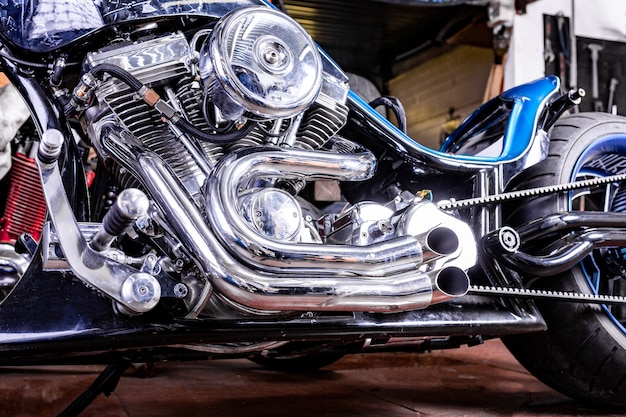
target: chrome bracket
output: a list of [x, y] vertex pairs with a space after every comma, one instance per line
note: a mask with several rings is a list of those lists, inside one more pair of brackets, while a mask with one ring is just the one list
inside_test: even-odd
[[[93, 250], [88, 244], [80, 229], [70, 204], [67, 198], [59, 168], [53, 151], [44, 156], [40, 150], [37, 160], [44, 193], [50, 218], [60, 245], [68, 264], [74, 275], [90, 286], [99, 290], [115, 301], [123, 312], [130, 314], [144, 313], [154, 308], [160, 299], [161, 295], [161, 288], [157, 279], [153, 276], [111, 259]], [[53, 148], [62, 146], [62, 133], [56, 130], [47, 130], [42, 136], [42, 147], [45, 152]]]

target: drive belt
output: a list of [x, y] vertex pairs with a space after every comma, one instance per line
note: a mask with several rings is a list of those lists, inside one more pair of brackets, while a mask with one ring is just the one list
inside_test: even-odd
[[468, 294], [484, 295], [506, 297], [522, 298], [543, 299], [558, 301], [564, 301], [597, 304], [619, 305], [626, 304], [626, 296], [602, 295], [581, 293], [531, 289], [527, 289], [507, 287], [489, 286], [471, 285]]
[[460, 200], [445, 200], [437, 203], [438, 208], [445, 210], [463, 209], [508, 201], [518, 199], [541, 196], [551, 194], [585, 188], [597, 187], [626, 180], [626, 174], [620, 174], [618, 175], [608, 176], [594, 179], [578, 181], [567, 183], [509, 192], [499, 194]]

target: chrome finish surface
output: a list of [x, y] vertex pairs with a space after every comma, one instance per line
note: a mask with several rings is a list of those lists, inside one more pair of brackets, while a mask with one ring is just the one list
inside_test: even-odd
[[[60, 172], [58, 166], [55, 162], [45, 163], [37, 159], [43, 187], [50, 218], [55, 226], [55, 232], [70, 267], [76, 276], [84, 282], [103, 292], [129, 311], [135, 313], [141, 313], [151, 310], [156, 304], [160, 296], [160, 287], [155, 278], [151, 276], [155, 294], [154, 299], [149, 302], [137, 302], [127, 297], [122, 290], [124, 283], [128, 277], [138, 272], [137, 270], [109, 259], [90, 248], [80, 230], [66, 195]], [[42, 143], [49, 137], [58, 136], [43, 134]]]
[[[423, 264], [423, 250], [419, 240], [443, 223], [454, 224], [454, 229], [462, 231], [457, 241], [468, 243], [465, 248], [466, 258], [459, 261], [466, 268], [472, 265], [476, 256], [473, 237], [466, 224], [440, 211], [432, 204], [421, 200], [404, 213], [402, 220], [402, 233], [397, 233], [385, 240], [362, 246], [307, 243], [289, 244], [269, 239], [250, 229], [245, 220], [239, 213], [237, 191], [256, 179], [271, 175], [276, 178], [291, 179], [334, 179], [343, 181], [368, 179], [375, 167], [375, 158], [370, 153], [352, 154], [335, 154], [321, 151], [271, 150], [244, 155], [238, 158], [234, 156], [225, 158], [217, 167], [208, 184], [207, 193], [209, 204], [207, 214], [212, 228], [225, 246], [230, 247], [233, 252], [247, 263], [271, 273], [278, 267], [298, 273], [305, 273], [321, 275], [345, 275], [380, 276], [415, 270]], [[380, 220], [378, 212], [370, 215], [372, 204], [364, 204], [362, 216], [375, 216], [377, 224]], [[459, 257], [456, 247], [452, 257]], [[420, 219], [423, 230], [417, 230]], [[435, 220], [423, 220], [435, 215]], [[421, 217], [419, 211], [425, 211]], [[444, 257], [443, 253], [435, 257]]]
[[321, 88], [322, 80], [322, 63], [320, 55], [313, 41], [300, 25], [283, 13], [263, 7], [248, 7], [239, 9], [227, 15], [219, 21], [207, 43], [202, 47], [199, 64], [200, 74], [224, 117], [230, 120], [237, 121], [246, 113], [263, 118], [293, 117], [307, 108], [316, 98]]
[[224, 158], [209, 179], [207, 190], [207, 200], [209, 204], [207, 215], [212, 228], [225, 246], [230, 247], [237, 255], [256, 267], [268, 271], [274, 271], [278, 266], [301, 273], [380, 276], [414, 269], [421, 264], [421, 248], [413, 236], [404, 236], [367, 246], [327, 245], [301, 243], [297, 245], [272, 240], [253, 231], [238, 211], [238, 190], [244, 188], [249, 183], [270, 173], [276, 178], [301, 180], [332, 179], [345, 181], [369, 178], [376, 165], [374, 156], [368, 153], [345, 155], [320, 151], [272, 150], [258, 152], [238, 157], [232, 156]]
[[124, 280], [120, 291], [122, 298], [125, 302], [123, 306], [129, 306], [131, 310], [126, 313], [131, 314], [136, 311], [148, 310], [154, 308], [160, 299], [160, 294], [161, 290], [160, 285], [156, 279], [148, 273], [139, 272], [133, 274]]
[[[148, 147], [166, 159], [190, 193], [197, 194], [205, 180], [211, 164], [196, 147], [192, 140], [170, 123], [164, 124], [159, 113], [144, 103], [136, 100], [136, 93], [125, 83], [111, 76], [100, 84], [94, 91], [98, 100], [108, 106], [116, 119], [112, 123], [121, 124], [148, 145]], [[191, 64], [194, 54], [184, 35], [178, 32], [170, 35], [87, 54], [87, 62], [91, 69], [98, 64], [107, 64], [116, 65], [127, 71], [144, 84], [156, 83], [162, 85], [167, 81], [184, 81], [185, 88], [193, 84]], [[198, 94], [200, 90], [196, 91], [172, 91], [171, 87], [164, 85], [165, 95], [171, 105], [183, 114], [187, 114], [187, 110], [180, 102], [181, 97]], [[91, 134], [100, 135], [97, 131], [107, 124], [113, 117], [109, 116], [101, 118], [100, 112], [96, 112], [96, 120], [90, 120]], [[120, 182], [126, 186], [136, 186], [132, 182], [119, 178]], [[198, 111], [192, 102], [193, 111]], [[199, 125], [198, 121], [194, 119], [194, 124]]]
[[[475, 240], [468, 225], [439, 210], [434, 204], [411, 196], [404, 207], [391, 209], [381, 204], [367, 201], [356, 204], [349, 217], [348, 239], [322, 241], [314, 221], [306, 220], [298, 199], [293, 196], [308, 182], [317, 180], [362, 181], [371, 178], [378, 164], [375, 156], [352, 143], [335, 142], [333, 152], [317, 150], [341, 129], [349, 111], [342, 101], [347, 97], [347, 83], [323, 71], [320, 54], [308, 35], [290, 18], [271, 9], [250, 7], [237, 10], [219, 21], [201, 48], [197, 69], [193, 63], [194, 50], [179, 33], [90, 54], [89, 64], [109, 63], [123, 67], [145, 84], [158, 79], [171, 105], [187, 118], [207, 125], [203, 130], [210, 131], [223, 120], [239, 122], [247, 117], [259, 121], [254, 131], [231, 146], [224, 146], [218, 160], [205, 159], [199, 143], [161, 122], [160, 116], [146, 104], [127, 106], [134, 94], [123, 84], [113, 79], [105, 81], [94, 91], [99, 102], [108, 104], [112, 114], [103, 106], [85, 116], [94, 145], [102, 159], [110, 159], [123, 187], [141, 187], [153, 202], [150, 219], [165, 236], [163, 249], [184, 268], [181, 279], [190, 290], [185, 298], [189, 317], [196, 317], [209, 303], [213, 290], [242, 312], [305, 311], [393, 311], [426, 307], [432, 302], [465, 294], [469, 283], [465, 271], [476, 263]], [[150, 301], [142, 296], [152, 290], [142, 284], [136, 288], [134, 282], [145, 277], [131, 273], [118, 283], [128, 304]], [[197, 73], [204, 81], [205, 95], [198, 100]], [[281, 145], [277, 147], [257, 148], [264, 144]], [[57, 236], [63, 247], [66, 239]]]
[[6, 244], [0, 244], [0, 301], [2, 300], [3, 296], [10, 291], [23, 275], [28, 267], [30, 260], [25, 256], [17, 253], [12, 245]]
[[395, 230], [390, 220], [394, 213], [392, 209], [373, 202], [360, 202], [355, 204], [338, 215], [333, 215], [325, 216], [317, 222], [324, 225], [324, 233], [327, 242], [334, 243], [341, 243], [359, 245], [366, 245], [370, 244], [393, 237]]
[[[470, 227], [464, 222], [451, 216], [440, 210], [434, 204], [422, 200], [412, 205], [403, 215], [398, 225], [399, 233], [418, 236], [422, 247], [426, 248], [425, 252], [433, 255], [424, 255], [425, 260], [433, 260], [433, 267], [453, 266], [463, 269], [467, 269], [475, 264], [477, 253], [474, 235]], [[448, 255], [443, 257], [437, 255]]]
[[141, 190], [130, 188], [122, 191], [118, 196], [115, 202], [104, 217], [102, 226], [90, 242], [91, 247], [96, 251], [100, 252], [109, 247], [113, 240], [118, 236], [125, 232], [131, 227], [133, 222], [139, 218], [146, 215], [149, 209], [150, 203], [147, 197]]
[[[102, 145], [106, 151], [140, 178], [149, 195], [153, 198], [172, 228], [178, 231], [177, 236], [210, 283], [200, 291], [191, 291], [195, 306], [188, 316], [197, 315], [208, 301], [212, 286], [230, 300], [247, 308], [265, 311], [370, 311], [385, 312], [423, 308], [435, 300], [440, 301], [462, 293], [462, 288], [467, 285], [467, 276], [455, 266], [429, 271], [416, 270], [421, 264], [421, 250], [417, 237], [407, 236], [364, 247], [299, 244], [283, 244], [263, 237], [253, 231], [237, 211], [237, 186], [228, 190], [221, 189], [253, 179], [259, 174], [277, 173], [288, 178], [367, 178], [373, 168], [373, 157], [369, 155], [338, 155], [322, 152], [292, 151], [259, 152], [237, 158], [227, 156], [210, 182], [207, 200], [212, 202], [208, 209], [212, 217], [210, 227], [170, 170], [138, 141], [110, 133], [102, 138]], [[212, 229], [232, 222], [237, 223], [240, 234], [224, 243], [214, 233]], [[257, 250], [266, 251], [267, 265], [260, 269], [253, 261], [259, 261], [246, 249], [234, 254], [229, 251], [243, 243]], [[267, 243], [286, 251], [271, 253], [259, 243]], [[229, 207], [232, 211], [222, 212], [217, 207]], [[445, 285], [439, 285], [445, 277]]]
[[[99, 64], [114, 64], [128, 71], [145, 84], [163, 81], [167, 79], [175, 78], [185, 75], [188, 71], [189, 62], [192, 57], [191, 49], [183, 33], [175, 33], [170, 35], [115, 48], [105, 51], [87, 54], [87, 62], [91, 68]], [[100, 91], [105, 97], [115, 91], [126, 89], [126, 85], [113, 80], [100, 87]]]
[[[176, 137], [183, 145], [193, 159], [194, 163], [199, 167], [203, 174], [202, 178], [203, 182], [209, 174], [212, 168], [210, 160], [205, 153], [198, 149], [196, 144], [173, 123], [168, 120], [168, 128], [174, 133]], [[183, 114], [187, 113], [176, 94], [169, 86], [164, 88], [170, 103], [179, 113]]]
[[240, 199], [241, 212], [248, 223], [254, 230], [268, 238], [283, 241], [290, 241], [298, 237], [303, 227], [302, 216], [302, 212], [294, 197], [285, 191], [279, 189], [269, 188], [252, 189], [245, 193]]
[[43, 133], [41, 142], [37, 150], [37, 155], [38, 159], [48, 163], [56, 162], [60, 155], [64, 139], [64, 138], [61, 132], [55, 129], [49, 129]]

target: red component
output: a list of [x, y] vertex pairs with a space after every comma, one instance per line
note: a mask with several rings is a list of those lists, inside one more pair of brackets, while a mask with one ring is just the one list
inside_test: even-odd
[[12, 157], [12, 165], [9, 175], [9, 186], [4, 215], [0, 222], [0, 243], [13, 243], [18, 236], [24, 233], [30, 233], [35, 240], [39, 240], [46, 215], [46, 205], [35, 160], [18, 153]]
[[87, 186], [87, 187], [91, 187], [96, 175], [94, 171], [90, 170], [86, 170], [88, 171], [85, 171], [85, 175]]

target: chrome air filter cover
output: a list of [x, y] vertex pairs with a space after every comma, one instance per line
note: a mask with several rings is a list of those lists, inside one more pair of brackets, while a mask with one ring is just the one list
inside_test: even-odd
[[229, 13], [217, 23], [210, 37], [202, 47], [199, 64], [200, 72], [210, 97], [227, 119], [236, 120], [243, 115], [266, 119], [291, 117], [306, 109], [316, 98], [322, 85], [322, 64], [320, 55], [314, 42], [299, 24], [282, 12], [264, 7], [245, 7]]

